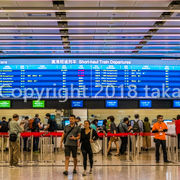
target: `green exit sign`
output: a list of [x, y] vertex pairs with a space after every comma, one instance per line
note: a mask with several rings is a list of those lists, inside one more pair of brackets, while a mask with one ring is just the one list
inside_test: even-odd
[[33, 100], [32, 103], [32, 107], [35, 108], [45, 108], [45, 101], [43, 100]]
[[10, 108], [11, 106], [11, 101], [9, 100], [0, 100], [0, 108]]

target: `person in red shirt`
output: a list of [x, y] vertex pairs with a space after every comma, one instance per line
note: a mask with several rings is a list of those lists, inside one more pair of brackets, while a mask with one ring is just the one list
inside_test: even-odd
[[153, 125], [152, 132], [155, 133], [154, 142], [155, 142], [156, 150], [156, 161], [158, 164], [160, 159], [160, 155], [159, 151], [160, 145], [162, 146], [164, 161], [164, 162], [168, 163], [171, 162], [167, 160], [166, 144], [166, 139], [165, 132], [169, 131], [168, 130], [167, 126], [166, 125], [163, 121], [163, 117], [162, 115], [158, 115], [157, 118], [157, 122]]
[[176, 129], [176, 133], [178, 136], [178, 149], [180, 149], [180, 115], [177, 115], [177, 120], [175, 120]]

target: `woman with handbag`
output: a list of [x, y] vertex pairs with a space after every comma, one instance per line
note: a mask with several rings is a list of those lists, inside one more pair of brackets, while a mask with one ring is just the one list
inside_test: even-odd
[[87, 162], [87, 155], [89, 156], [90, 166], [90, 170], [89, 174], [92, 174], [93, 160], [93, 153], [91, 145], [92, 144], [98, 139], [98, 136], [95, 130], [90, 128], [90, 123], [87, 119], [85, 122], [84, 120], [84, 129], [81, 129], [81, 136], [80, 140], [81, 144], [81, 149], [83, 157], [83, 163], [84, 169], [83, 176], [86, 176]]

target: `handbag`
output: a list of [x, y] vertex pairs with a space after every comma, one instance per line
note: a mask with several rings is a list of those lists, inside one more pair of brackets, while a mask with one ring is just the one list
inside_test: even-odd
[[[89, 144], [91, 144], [91, 148], [93, 153], [99, 153], [101, 151], [101, 147], [99, 141], [97, 140], [91, 143]], [[93, 134], [93, 129], [91, 129], [90, 135], [90, 139], [93, 139], [93, 136], [92, 138]]]
[[11, 142], [15, 142], [17, 139], [17, 134], [13, 133], [11, 134], [10, 135], [10, 140]]

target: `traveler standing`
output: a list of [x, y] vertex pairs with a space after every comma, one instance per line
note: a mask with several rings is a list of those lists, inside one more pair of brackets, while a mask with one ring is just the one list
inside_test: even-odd
[[[131, 120], [131, 125], [133, 134], [134, 133], [138, 133], [143, 132], [143, 121], [139, 119], [139, 114], [136, 114], [134, 115], [135, 119], [133, 120]], [[141, 138], [138, 139], [138, 135], [136, 135], [135, 138], [135, 144], [137, 148], [139, 146], [140, 147], [140, 151], [141, 151]], [[142, 152], [138, 152], [140, 153]]]
[[135, 114], [134, 118], [135, 116], [135, 119], [133, 120], [131, 120], [131, 126], [134, 134], [135, 133], [143, 132], [143, 123], [139, 118], [139, 114]]
[[155, 142], [156, 150], [156, 161], [158, 164], [160, 159], [160, 155], [159, 151], [160, 145], [162, 146], [164, 161], [165, 162], [169, 163], [170, 161], [167, 160], [166, 144], [166, 141], [165, 132], [169, 131], [168, 130], [167, 126], [163, 121], [163, 117], [162, 115], [158, 115], [157, 118], [157, 122], [153, 125], [152, 132], [155, 133], [154, 142]]
[[94, 119], [91, 123], [90, 127], [96, 131], [97, 131], [97, 127], [98, 119]]
[[98, 139], [98, 137], [97, 132], [93, 129], [90, 128], [90, 123], [87, 119], [85, 122], [84, 120], [84, 127], [85, 128], [81, 129], [81, 136], [80, 140], [81, 144], [81, 149], [83, 156], [83, 163], [84, 169], [83, 176], [86, 176], [87, 162], [87, 155], [89, 156], [90, 168], [90, 172], [88, 173], [92, 174], [93, 162], [93, 154], [92, 150], [91, 145], [92, 142]]
[[65, 171], [62, 173], [67, 176], [68, 175], [68, 171], [70, 155], [72, 152], [72, 154], [74, 161], [74, 167], [73, 174], [77, 174], [77, 169], [76, 171], [77, 165], [77, 142], [80, 138], [80, 135], [81, 131], [79, 127], [75, 125], [76, 119], [74, 115], [70, 115], [69, 121], [70, 119], [70, 125], [65, 126], [63, 135], [62, 136], [60, 144], [60, 148], [62, 148], [62, 145], [64, 141], [65, 151]]
[[[0, 132], [7, 133], [9, 129], [8, 124], [7, 120], [6, 122], [6, 117], [2, 117], [2, 121], [0, 127], [1, 125]], [[2, 146], [2, 142], [3, 144], [3, 150], [6, 151], [8, 150], [7, 145], [7, 137], [4, 136], [2, 140], [1, 138], [1, 148]], [[2, 141], [3, 139], [3, 143]]]
[[[32, 132], [39, 132], [41, 128], [39, 114], [36, 114], [34, 119], [32, 123]], [[35, 137], [34, 135], [33, 142], [33, 150], [34, 152], [38, 152], [39, 146], [39, 137]]]
[[[29, 127], [29, 118], [27, 115], [24, 120], [20, 121], [23, 123], [24, 123], [24, 132], [28, 132], [30, 130]], [[24, 145], [23, 151], [27, 151], [27, 145], [28, 137], [23, 137], [23, 141]]]
[[[148, 151], [148, 150], [151, 146], [151, 136], [149, 135], [150, 136], [145, 135], [144, 137], [143, 135], [143, 149], [147, 151]], [[142, 129], [144, 129], [144, 133], [150, 133], [151, 131], [151, 125], [150, 125], [148, 117], [145, 117], [144, 119], [144, 123], [143, 124], [144, 128]]]
[[81, 119], [78, 115], [78, 117], [76, 117], [76, 125], [78, 125], [81, 129], [82, 124]]
[[[120, 155], [119, 154], [119, 150], [118, 137], [113, 136], [111, 137], [110, 138], [108, 145], [107, 153], [108, 155], [112, 155], [110, 152], [111, 148], [111, 144], [114, 142], [116, 146], [117, 152], [115, 155], [116, 156]], [[115, 134], [117, 133], [117, 129], [115, 124], [114, 121], [114, 119], [115, 121], [114, 116], [110, 116], [106, 119], [111, 121], [110, 128], [110, 133]]]
[[9, 125], [10, 131], [9, 129], [10, 137], [10, 144], [9, 142], [10, 146], [10, 167], [15, 167], [13, 166], [20, 167], [20, 165], [18, 165], [18, 161], [20, 157], [20, 134], [23, 130], [24, 123], [20, 123], [20, 126], [17, 121], [19, 120], [19, 116], [18, 114], [14, 114], [13, 116], [13, 120], [9, 122], [11, 123]]
[[[119, 132], [122, 133], [128, 133], [132, 128], [133, 127], [128, 127], [129, 121], [130, 120], [126, 117], [122, 120], [124, 121], [120, 123], [118, 127], [119, 128]], [[128, 137], [126, 136], [121, 136], [121, 141], [120, 154], [123, 155], [126, 151], [127, 146], [128, 142]]]
[[107, 132], [107, 120], [105, 118], [103, 122], [103, 127], [102, 128], [104, 133], [107, 134], [108, 130]]
[[57, 130], [57, 124], [55, 119], [52, 119], [50, 113], [48, 113], [47, 112], [46, 117], [48, 121], [48, 124], [46, 128], [44, 129], [47, 130], [50, 132], [53, 132]]
[[[46, 128], [43, 130], [48, 130], [49, 132], [53, 132], [57, 130], [57, 124], [55, 119], [56, 118], [52, 119], [50, 113], [47, 113], [46, 116], [47, 121], [48, 119], [48, 124]], [[50, 143], [54, 144], [54, 137], [52, 137], [52, 142]], [[55, 146], [54, 149], [55, 151]]]

